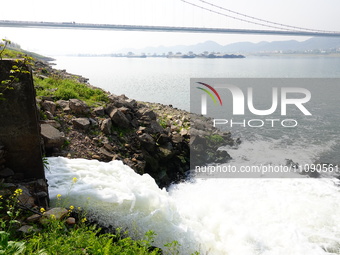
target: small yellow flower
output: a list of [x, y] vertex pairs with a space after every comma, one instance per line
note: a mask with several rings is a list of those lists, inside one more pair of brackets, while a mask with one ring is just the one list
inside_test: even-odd
[[57, 199], [60, 200], [62, 195], [61, 194], [57, 194]]
[[74, 210], [74, 206], [72, 205], [69, 207], [71, 211]]
[[22, 189], [17, 189], [14, 191], [14, 195], [18, 196], [22, 194], [23, 190], [22, 192]]
[[81, 211], [81, 207], [76, 208], [79, 210], [77, 211]]
[[51, 214], [50, 218], [52, 219], [56, 219], [56, 216], [53, 214]]
[[83, 223], [87, 221], [86, 217], [85, 216], [82, 220], [81, 218], [81, 222]]
[[3, 199], [3, 197], [4, 196], [0, 195], [0, 199]]
[[44, 208], [40, 208], [40, 212], [43, 213], [46, 211]]
[[76, 183], [78, 179], [75, 177], [72, 179], [73, 183]]

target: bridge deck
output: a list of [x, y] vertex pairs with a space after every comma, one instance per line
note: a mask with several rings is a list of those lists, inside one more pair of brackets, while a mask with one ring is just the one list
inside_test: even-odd
[[331, 37], [340, 37], [340, 32], [325, 33], [321, 32], [314, 32], [291, 30], [292, 31], [282, 30], [260, 30], [242, 29], [220, 28], [185, 27], [157, 26], [131, 25], [102, 24], [77, 23], [73, 22], [44, 22], [22, 21], [16, 21], [0, 20], [0, 27], [36, 28], [66, 29], [98, 30], [112, 30], [135, 31], [143, 31], [166, 32], [177, 32], [200, 33], [215, 33], [238, 34], [251, 34], [274, 35], [301, 36], [308, 36]]

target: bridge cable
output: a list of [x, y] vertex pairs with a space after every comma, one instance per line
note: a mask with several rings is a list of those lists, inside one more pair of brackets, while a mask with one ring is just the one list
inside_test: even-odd
[[[248, 23], [262, 26], [270, 28], [274, 28], [286, 31], [300, 31], [301, 29], [302, 28], [296, 29], [299, 27], [287, 26], [288, 27], [292, 27], [290, 28], [285, 28], [281, 26], [285, 26], [285, 25], [269, 21], [266, 23], [279, 24], [281, 27], [276, 26], [272, 25], [263, 24], [261, 23], [248, 20], [230, 15], [217, 11], [211, 9], [192, 3], [185, 0], [180, 0], [185, 3], [204, 10], [220, 15], [237, 20]], [[334, 33], [336, 33], [332, 31], [320, 30], [306, 29], [308, 30], [316, 32], [321, 32]], [[224, 9], [223, 7], [219, 7], [219, 8]], [[246, 15], [242, 14], [242, 15], [247, 16], [249, 15]], [[255, 19], [257, 19], [258, 18], [252, 17]], [[294, 29], [290, 29], [292, 28], [296, 28]], [[265, 21], [264, 19], [262, 22]], [[203, 1], [199, 0], [200, 1], [202, 2]]]
[[305, 31], [320, 32], [324, 32], [333, 33], [337, 31], [331, 31], [315, 29], [306, 28], [295, 26], [287, 25], [280, 23], [270, 21], [258, 18], [248, 15], [231, 10], [214, 4], [203, 0], [198, 0], [201, 2], [219, 9], [223, 10], [248, 18], [266, 23], [277, 25], [284, 27], [286, 27], [300, 30]]
[[207, 8], [193, 3], [189, 2], [185, 0], [180, 0], [185, 3], [201, 9], [214, 13], [220, 15], [237, 20], [248, 23], [262, 26], [272, 28], [281, 29], [281, 30], [298, 31], [295, 29], [286, 29], [281, 27], [269, 25], [262, 24], [257, 22], [250, 21], [242, 18], [240, 18], [223, 13]]

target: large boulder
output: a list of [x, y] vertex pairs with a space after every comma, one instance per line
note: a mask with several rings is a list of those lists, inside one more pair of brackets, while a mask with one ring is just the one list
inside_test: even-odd
[[45, 212], [40, 220], [40, 223], [45, 224], [51, 223], [49, 222], [52, 220], [60, 220], [66, 217], [68, 214], [69, 213], [67, 209], [59, 207], [55, 207], [57, 208], [53, 208]]
[[86, 103], [78, 99], [70, 99], [69, 102], [69, 107], [73, 113], [78, 114], [88, 114], [90, 110], [89, 109], [89, 108], [86, 104]]
[[152, 120], [156, 120], [157, 118], [157, 117], [156, 113], [148, 108], [142, 108], [138, 110], [138, 112], [141, 116], [142, 119], [151, 121]]
[[66, 139], [64, 133], [60, 132], [59, 130], [48, 124], [41, 124], [41, 136], [43, 137], [45, 148], [49, 149], [52, 148], [60, 148], [64, 143]]
[[143, 134], [139, 136], [140, 144], [141, 142], [141, 147], [146, 149], [147, 151], [152, 152], [155, 150], [156, 143], [155, 141], [152, 137], [152, 136], [147, 133], [143, 133]]
[[129, 128], [130, 124], [129, 120], [127, 118], [124, 113], [119, 110], [120, 109], [114, 108], [116, 109], [111, 109], [113, 110], [109, 112], [110, 118], [111, 116], [112, 123], [119, 127], [125, 128]]
[[87, 130], [89, 129], [91, 124], [89, 119], [87, 118], [77, 118], [72, 120], [73, 126], [74, 128], [79, 129]]
[[97, 107], [93, 109], [93, 113], [94, 112], [96, 116], [104, 116], [105, 115], [105, 111], [104, 107], [100, 106], [101, 107]]
[[111, 134], [112, 122], [110, 118], [103, 120], [100, 127], [102, 132], [105, 134]]
[[41, 105], [44, 111], [48, 111], [49, 112], [53, 115], [55, 114], [56, 108], [56, 104], [52, 101], [51, 101], [46, 100], [42, 102]]
[[71, 110], [69, 106], [69, 101], [63, 100], [58, 100], [56, 103], [57, 106], [63, 109], [64, 112], [70, 112]]

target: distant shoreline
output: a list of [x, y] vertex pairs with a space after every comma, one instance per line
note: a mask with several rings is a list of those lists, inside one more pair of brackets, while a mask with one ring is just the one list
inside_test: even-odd
[[247, 58], [243, 55], [237, 54], [228, 54], [213, 53], [209, 54], [205, 54], [207, 55], [201, 54], [194, 54], [190, 55], [186, 54], [182, 54], [164, 55], [166, 54], [161, 55], [157, 55], [135, 54], [131, 55], [127, 54], [76, 54], [66, 55], [64, 56], [71, 57], [104, 57], [125, 58], [176, 58], [191, 59], [198, 58], [217, 59], [226, 58], [230, 59], [239, 58]]
[[301, 53], [253, 53], [245, 56], [267, 57], [321, 57], [340, 58], [340, 53], [329, 53], [321, 54], [323, 53], [318, 54], [314, 53], [309, 54]]
[[[238, 55], [235, 54], [235, 56], [244, 56], [242, 57], [235, 57], [237, 58], [258, 57], [312, 57], [319, 57], [336, 58], [340, 58], [340, 53], [318, 54], [313, 53], [309, 54], [301, 53], [244, 53], [246, 54]], [[219, 59], [223, 57], [202, 57], [198, 56], [194, 57], [171, 57], [159, 55], [158, 56], [146, 55], [145, 57], [139, 56], [129, 57], [125, 55], [118, 56], [113, 54], [70, 54], [66, 55], [61, 55], [59, 56], [68, 57], [99, 57], [130, 58], [177, 58], [182, 59], [180, 58], [188, 59], [186, 58], [215, 59]], [[227, 58], [234, 58], [232, 57], [224, 57]]]

